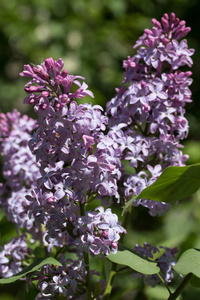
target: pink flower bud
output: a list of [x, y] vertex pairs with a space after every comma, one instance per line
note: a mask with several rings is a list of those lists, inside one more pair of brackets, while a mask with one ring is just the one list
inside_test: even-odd
[[45, 65], [48, 71], [54, 67], [54, 62], [53, 58], [50, 57], [50, 58], [45, 59]]
[[103, 231], [102, 233], [102, 237], [107, 238], [108, 238], [108, 232], [107, 231]]
[[112, 248], [117, 249], [118, 247], [117, 243], [113, 242], [112, 241], [111, 246]]
[[47, 91], [42, 91], [41, 95], [43, 96], [41, 97], [48, 97], [50, 93]]
[[154, 18], [152, 18], [151, 22], [153, 26], [158, 27], [156, 28], [161, 29], [162, 27], [161, 28], [161, 23]]

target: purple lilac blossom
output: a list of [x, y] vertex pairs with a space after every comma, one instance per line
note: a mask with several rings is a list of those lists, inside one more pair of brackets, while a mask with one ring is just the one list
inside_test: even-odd
[[1, 154], [3, 158], [3, 175], [6, 181], [6, 185], [7, 185], [14, 191], [18, 190], [23, 186], [30, 187], [35, 182], [39, 175], [39, 167], [36, 163], [35, 157], [32, 154], [28, 146], [32, 131], [36, 128], [36, 122], [32, 119], [25, 115], [21, 117], [19, 112], [15, 110], [11, 113], [7, 113], [6, 115], [2, 113], [0, 115], [0, 148]]
[[[36, 113], [38, 117], [37, 122], [38, 127], [29, 143], [30, 148], [32, 152], [41, 166], [40, 171], [42, 176], [37, 181], [37, 187], [26, 197], [31, 203], [31, 209], [37, 226], [44, 225], [47, 230], [45, 234], [45, 241], [50, 243], [49, 250], [52, 249], [52, 241], [57, 245], [63, 246], [67, 244], [69, 248], [75, 244], [82, 243], [80, 237], [82, 233], [82, 229], [79, 222], [79, 217], [80, 213], [78, 204], [86, 202], [87, 198], [94, 194], [103, 200], [115, 197], [119, 202], [118, 181], [121, 176], [121, 161], [115, 155], [113, 140], [104, 134], [108, 121], [108, 117], [104, 116], [102, 107], [98, 105], [93, 105], [87, 103], [78, 105], [75, 100], [77, 98], [82, 98], [88, 95], [93, 97], [92, 92], [88, 90], [83, 77], [70, 75], [66, 70], [62, 70], [64, 64], [62, 60], [54, 61], [51, 57], [39, 66], [33, 67], [26, 65], [23, 72], [19, 75], [32, 78], [25, 86], [25, 90], [28, 94], [24, 102], [33, 105]], [[117, 238], [112, 237], [112, 242], [107, 238], [108, 243], [114, 243], [107, 248], [117, 249], [118, 234]], [[71, 92], [71, 85], [78, 86], [76, 91]], [[79, 228], [79, 231], [73, 233], [75, 228]]]
[[[171, 282], [174, 277], [174, 273], [173, 266], [177, 263], [176, 258], [177, 248], [172, 248], [172, 249], [165, 247], [159, 246], [161, 247], [156, 247], [151, 245], [147, 243], [144, 243], [143, 247], [142, 247], [137, 244], [136, 245], [134, 249], [136, 252], [146, 258], [153, 259], [154, 254], [158, 255], [159, 257], [156, 260], [157, 264], [160, 269], [160, 275], [165, 282], [167, 284]], [[158, 283], [162, 282], [156, 274], [150, 275], [146, 275], [138, 273], [135, 273], [131, 275], [134, 278], [139, 277], [144, 278], [145, 282], [153, 287], [155, 287]], [[160, 255], [159, 254], [161, 251]]]
[[[123, 65], [125, 69], [124, 75], [124, 79], [120, 87], [116, 89], [117, 94], [107, 105], [106, 111], [109, 118], [108, 126], [109, 130], [108, 135], [114, 142], [115, 155], [121, 160], [127, 160], [133, 169], [132, 175], [128, 175], [122, 170], [124, 177], [124, 190], [123, 195], [126, 201], [130, 199], [133, 195], [137, 195], [146, 187], [154, 182], [165, 168], [172, 165], [183, 166], [189, 156], [182, 154], [180, 141], [187, 137], [189, 128], [187, 119], [185, 117], [185, 104], [191, 101], [191, 92], [189, 88], [192, 82], [190, 71], [183, 72], [179, 68], [185, 65], [191, 68], [192, 62], [191, 57], [195, 50], [188, 48], [186, 39], [179, 41], [178, 40], [186, 36], [190, 29], [189, 27], [185, 27], [185, 21], [180, 21], [173, 12], [169, 16], [165, 13], [160, 22], [152, 18], [153, 29], [146, 29], [142, 36], [136, 43], [134, 48], [138, 48], [137, 52], [131, 59], [130, 55]], [[142, 205], [148, 208], [149, 212], [152, 216], [161, 215], [167, 212], [170, 208], [169, 204], [142, 199], [133, 201], [134, 206]], [[154, 172], [152, 168], [156, 168]]]
[[[78, 105], [74, 98], [81, 98], [87, 95], [94, 97], [91, 91], [87, 90], [87, 86], [83, 81], [82, 85], [79, 80], [85, 80], [81, 77], [69, 75], [66, 70], [61, 71], [63, 66], [62, 60], [55, 61], [50, 58], [39, 66], [31, 68], [28, 64], [20, 75], [32, 78], [25, 88], [28, 95], [24, 102], [33, 105], [38, 118], [37, 123], [38, 127], [29, 143], [29, 147], [40, 165], [41, 176], [37, 181], [37, 185], [26, 198], [30, 202], [31, 210], [37, 228], [44, 227], [43, 244], [51, 252], [55, 248], [65, 247], [65, 250], [75, 252], [79, 260], [64, 265], [64, 269], [53, 270], [48, 276], [42, 275], [43, 270], [39, 274], [38, 288], [42, 291], [38, 294], [37, 299], [53, 299], [56, 294], [61, 294], [70, 299], [75, 299], [79, 292], [83, 300], [85, 291], [83, 288], [86, 271], [83, 261], [83, 252], [90, 252], [96, 255], [103, 253], [107, 256], [111, 251], [116, 253], [120, 236], [125, 230], [120, 226], [116, 215], [109, 209], [104, 213], [103, 208], [99, 208], [99, 213], [86, 212], [86, 216], [80, 217], [80, 205], [84, 205], [86, 201], [95, 195], [102, 199], [115, 197], [119, 200], [118, 187], [117, 183], [121, 175], [121, 162], [114, 154], [113, 141], [103, 133], [108, 123], [108, 118], [103, 115], [103, 110], [99, 105], [83, 104]], [[94, 218], [97, 222], [98, 236], [91, 229]], [[70, 90], [72, 84], [79, 88], [71, 94]], [[77, 263], [82, 265], [76, 267]]]
[[[41, 291], [36, 297], [36, 299], [55, 299], [56, 295], [62, 295], [68, 299], [86, 299], [86, 296], [84, 288], [86, 273], [84, 263], [82, 259], [74, 260], [65, 258], [62, 254], [59, 260], [63, 265], [58, 267], [47, 265], [42, 267], [41, 271], [37, 272], [33, 275], [38, 278], [37, 288]], [[98, 273], [91, 269], [91, 279], [95, 275], [99, 275]], [[103, 282], [100, 282], [100, 283], [103, 288]]]
[[104, 211], [104, 207], [99, 207], [93, 212], [86, 212], [86, 216], [82, 217], [79, 221], [82, 227], [86, 226], [85, 231], [81, 238], [83, 243], [84, 247], [88, 246], [91, 253], [97, 255], [101, 254], [108, 255], [112, 252], [112, 253], [116, 253], [118, 248], [118, 242], [120, 238], [120, 233], [126, 233], [126, 230], [121, 226], [119, 221], [117, 215], [112, 213], [110, 207]]
[[[16, 109], [12, 113], [0, 114], [0, 150], [3, 161], [3, 170], [4, 184], [1, 184], [1, 206], [8, 220], [14, 224], [19, 235], [19, 229], [22, 228], [23, 232], [27, 232], [32, 235], [31, 239], [34, 240], [38, 238], [41, 240], [43, 235], [34, 225], [34, 220], [32, 212], [31, 214], [30, 202], [25, 198], [30, 193], [30, 189], [36, 187], [36, 180], [40, 177], [39, 166], [36, 162], [35, 158], [32, 154], [28, 146], [32, 131], [36, 128], [36, 122], [32, 119], [25, 115], [22, 117]], [[2, 253], [1, 251], [2, 260], [0, 264], [1, 270], [1, 276], [7, 278], [17, 273], [22, 270], [22, 266], [25, 255], [14, 256], [18, 251], [22, 253], [26, 251], [26, 234], [13, 240], [4, 246]], [[20, 245], [22, 249], [20, 251]]]
[[[32, 153], [36, 155], [37, 160], [41, 165], [41, 172], [45, 174], [46, 172], [45, 168], [50, 167], [55, 168], [57, 162], [64, 161], [64, 166], [60, 172], [61, 176], [59, 180], [66, 188], [69, 183], [78, 194], [79, 201], [85, 201], [84, 197], [83, 188], [84, 187], [98, 193], [103, 198], [107, 196], [119, 198], [117, 187], [117, 181], [120, 175], [119, 167], [121, 163], [118, 159], [113, 156], [114, 151], [110, 144], [110, 151], [106, 150], [107, 144], [102, 148], [102, 143], [105, 139], [103, 132], [106, 128], [108, 120], [102, 113], [103, 109], [98, 105], [93, 106], [87, 103], [78, 105], [74, 100], [77, 98], [82, 98], [87, 95], [93, 97], [92, 91], [87, 90], [87, 84], [79, 82], [85, 78], [78, 76], [69, 75], [66, 70], [62, 70], [63, 64], [62, 60], [54, 61], [51, 57], [39, 66], [33, 67], [26, 65], [23, 72], [19, 75], [32, 78], [24, 88], [28, 95], [24, 102], [33, 105], [38, 117], [37, 123], [38, 128], [29, 143]], [[75, 92], [69, 92], [72, 84], [79, 87]], [[96, 144], [96, 150], [92, 149], [94, 144]], [[74, 179], [69, 182], [69, 177]]]
[[5, 244], [0, 253], [0, 277], [5, 278], [11, 277], [12, 276], [21, 271], [22, 271], [23, 267], [23, 260], [25, 260], [29, 254], [31, 249], [27, 248], [26, 235], [24, 235], [24, 234], [20, 236], [11, 240], [9, 243]]
[[3, 176], [5, 180], [5, 184], [2, 186], [3, 190], [1, 194], [1, 205], [8, 220], [15, 224], [19, 228], [25, 228], [29, 231], [33, 226], [33, 218], [29, 216], [30, 206], [30, 202], [26, 200], [25, 196], [29, 193], [30, 188], [36, 187], [36, 181], [40, 174], [38, 165], [28, 146], [32, 131], [36, 128], [36, 122], [32, 119], [25, 115], [21, 117], [20, 113], [16, 109], [12, 113], [0, 114], [0, 149], [3, 160]]

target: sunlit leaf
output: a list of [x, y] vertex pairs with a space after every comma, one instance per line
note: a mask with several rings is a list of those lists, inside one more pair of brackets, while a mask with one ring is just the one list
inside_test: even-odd
[[47, 264], [57, 265], [58, 266], [62, 266], [61, 263], [52, 257], [47, 257], [49, 258], [39, 258], [37, 259], [30, 265], [22, 271], [15, 275], [9, 278], [6, 278], [0, 279], [0, 284], [7, 284], [15, 281], [21, 278], [27, 274], [38, 270], [43, 266]]
[[152, 262], [143, 258], [141, 258], [138, 254], [134, 253], [130, 250], [122, 246], [119, 246], [118, 251], [116, 254], [112, 254], [112, 252], [108, 257], [108, 259], [113, 262], [118, 264], [127, 266], [138, 272], [148, 275], [155, 274], [159, 272], [160, 270], [156, 263], [157, 262]]

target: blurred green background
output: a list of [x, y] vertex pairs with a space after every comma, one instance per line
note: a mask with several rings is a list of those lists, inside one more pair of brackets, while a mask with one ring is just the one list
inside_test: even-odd
[[[200, 41], [199, 37], [200, 15], [200, 1], [194, 0], [67, 0], [0, 0], [0, 112], [6, 112], [16, 108], [22, 112], [32, 115], [32, 108], [22, 103], [25, 96], [24, 87], [26, 79], [18, 77], [24, 65], [29, 63], [40, 64], [45, 58], [51, 57], [57, 60], [60, 56], [65, 62], [65, 67], [71, 74], [84, 76], [89, 87], [95, 95], [95, 99], [88, 99], [94, 104], [99, 104], [103, 106], [115, 95], [115, 88], [120, 85], [123, 77], [122, 60], [126, 59], [127, 55], [133, 56], [135, 52], [132, 47], [135, 42], [143, 32], [145, 28], [151, 28], [151, 18], [160, 19], [164, 13], [174, 12], [180, 19], [184, 19], [192, 29], [188, 36], [188, 43], [190, 48], [195, 48], [196, 52], [193, 57], [194, 63], [192, 69], [194, 82], [191, 87], [194, 103], [187, 105], [187, 116], [190, 126], [190, 133], [188, 139], [184, 142], [185, 148], [184, 152], [190, 155], [189, 164], [200, 162], [200, 138], [199, 134], [200, 122], [199, 116], [200, 112], [200, 103], [199, 99], [200, 93], [199, 83], [200, 65]], [[200, 247], [200, 194], [198, 191], [192, 199], [187, 199], [181, 204], [172, 208], [166, 216], [152, 219], [144, 208], [134, 209], [132, 220], [129, 231], [129, 238], [127, 242], [131, 248], [136, 242], [141, 244], [145, 241], [157, 245], [178, 246], [181, 252], [190, 247]], [[141, 288], [141, 282], [126, 279], [126, 286], [124, 280], [120, 279], [116, 281], [116, 286], [122, 287], [123, 295], [119, 293], [118, 288], [114, 289], [113, 299], [165, 300], [167, 296], [162, 288], [151, 289], [147, 287]], [[34, 299], [34, 290], [26, 296], [24, 284], [19, 282], [12, 285], [0, 287], [0, 300]], [[2, 216], [0, 226], [0, 233], [1, 245], [13, 235], [13, 228]], [[200, 298], [200, 290], [188, 285], [179, 300], [195, 300]], [[174, 285], [178, 285], [178, 278]]]

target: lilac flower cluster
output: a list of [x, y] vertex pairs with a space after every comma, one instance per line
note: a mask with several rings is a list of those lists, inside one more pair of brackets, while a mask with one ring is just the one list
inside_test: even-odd
[[22, 262], [27, 258], [30, 253], [31, 249], [27, 248], [26, 235], [22, 235], [17, 238], [12, 239], [9, 243], [5, 244], [0, 253], [0, 277], [7, 278], [12, 276], [19, 272], [23, 270]]
[[[125, 69], [124, 79], [120, 87], [116, 89], [117, 94], [107, 105], [107, 114], [109, 117], [109, 130], [108, 135], [115, 143], [116, 155], [121, 159], [127, 160], [134, 171], [132, 175], [127, 176], [124, 182], [124, 196], [127, 200], [134, 195], [139, 194], [142, 190], [153, 182], [167, 166], [176, 165], [183, 166], [188, 156], [183, 154], [181, 150], [180, 140], [188, 136], [188, 122], [184, 115], [186, 110], [184, 108], [186, 103], [191, 102], [191, 92], [189, 88], [192, 82], [190, 71], [183, 72], [178, 68], [185, 65], [190, 67], [192, 64], [191, 56], [195, 51], [188, 48], [186, 39], [179, 41], [178, 40], [183, 37], [190, 31], [190, 27], [185, 27], [185, 21], [180, 21], [173, 12], [169, 17], [166, 13], [161, 19], [161, 23], [152, 18], [153, 29], [146, 29], [143, 35], [136, 43], [134, 48], [139, 47], [136, 54], [124, 61], [123, 65]], [[162, 214], [169, 210], [169, 205], [141, 199], [134, 201], [133, 206], [142, 205], [149, 208], [149, 213], [153, 216]]]
[[[75, 228], [76, 226], [78, 212], [76, 203], [84, 203], [89, 195], [95, 193], [101, 197], [112, 196], [119, 197], [118, 192], [117, 182], [121, 174], [119, 170], [120, 160], [112, 155], [111, 146], [108, 150], [105, 142], [105, 137], [102, 131], [106, 129], [107, 119], [101, 112], [102, 108], [97, 105], [93, 106], [88, 104], [77, 105], [73, 98], [81, 98], [87, 95], [94, 96], [88, 89], [85, 83], [81, 84], [77, 79], [83, 79], [82, 77], [69, 75], [66, 70], [61, 71], [63, 64], [62, 60], [55, 61], [50, 58], [39, 66], [31, 68], [28, 64], [20, 75], [30, 77], [33, 79], [26, 85], [25, 90], [30, 95], [25, 99], [25, 103], [33, 104], [38, 117], [38, 127], [33, 137], [29, 143], [32, 153], [36, 155], [37, 160], [41, 165], [40, 171], [42, 176], [37, 180], [38, 188], [27, 199], [32, 200], [33, 205], [32, 210], [35, 217], [39, 222], [45, 224], [48, 229], [48, 237], [53, 238], [60, 235], [64, 237], [63, 231], [66, 231], [66, 217]], [[79, 87], [74, 93], [70, 92], [70, 89], [73, 84]], [[96, 146], [94, 151], [92, 144]]]
[[[79, 260], [66, 259], [62, 253], [60, 260], [62, 266], [57, 267], [48, 265], [43, 267], [40, 272], [34, 274], [38, 277], [38, 282], [37, 284], [38, 288], [41, 292], [36, 296], [36, 300], [47, 299], [51, 300], [55, 298], [58, 294], [62, 295], [68, 299], [86, 299], [85, 291], [84, 289], [86, 273], [83, 261]], [[91, 269], [91, 278], [95, 275], [100, 275], [96, 272]], [[103, 288], [103, 282], [98, 281]]]
[[[107, 118], [102, 113], [102, 108], [98, 105], [93, 106], [87, 103], [79, 105], [73, 100], [76, 98], [81, 98], [88, 95], [93, 97], [92, 91], [87, 90], [87, 86], [83, 81], [82, 86], [78, 79], [85, 79], [81, 77], [69, 75], [66, 70], [61, 71], [63, 64], [62, 60], [55, 61], [50, 58], [39, 66], [31, 68], [28, 64], [20, 76], [32, 77], [32, 80], [26, 85], [25, 90], [30, 95], [25, 99], [25, 103], [33, 104], [38, 117], [38, 129], [29, 144], [32, 151], [36, 156], [37, 160], [41, 163], [41, 171], [44, 177], [41, 181], [40, 187], [51, 189], [53, 185], [45, 184], [45, 177], [47, 182], [54, 175], [44, 168], [56, 168], [57, 178], [58, 183], [62, 182], [63, 186], [67, 187], [71, 186], [75, 192], [74, 199], [78, 197], [78, 201], [85, 201], [84, 190], [90, 190], [103, 196], [113, 196], [118, 197], [117, 186], [117, 181], [120, 175], [118, 168], [120, 161], [116, 158], [107, 150], [105, 151], [106, 145], [101, 142], [105, 139], [102, 131], [106, 130]], [[63, 172], [57, 170], [56, 163], [65, 162], [61, 168]], [[70, 92], [70, 88], [74, 85], [79, 87], [74, 93]], [[95, 151], [92, 145], [96, 145]], [[60, 178], [58, 178], [58, 172], [60, 172]], [[36, 87], [34, 84], [40, 84]]]
[[[80, 83], [83, 77], [69, 75], [66, 70], [62, 70], [63, 66], [63, 60], [54, 61], [50, 58], [39, 66], [32, 67], [27, 64], [20, 76], [32, 78], [25, 86], [25, 90], [28, 94], [24, 102], [33, 105], [38, 118], [37, 123], [38, 127], [29, 142], [30, 148], [40, 166], [40, 175], [36, 185], [26, 197], [29, 202], [36, 226], [39, 230], [41, 223], [45, 230], [43, 237], [43, 244], [48, 246], [48, 251], [53, 251], [53, 248], [65, 247], [68, 251], [75, 251], [79, 260], [83, 260], [83, 251], [95, 254], [108, 255], [111, 251], [116, 253], [120, 236], [125, 230], [119, 224], [117, 216], [108, 209], [104, 212], [102, 207], [96, 209], [100, 212], [85, 212], [84, 208], [87, 203], [98, 197], [104, 201], [113, 197], [119, 200], [118, 183], [121, 176], [121, 160], [114, 155], [114, 147], [112, 139], [104, 134], [108, 120], [102, 113], [103, 109], [98, 105], [93, 106], [87, 103], [78, 105], [74, 98], [82, 98], [88, 95], [93, 97], [92, 92], [88, 90], [85, 83]], [[46, 290], [46, 283], [42, 283], [39, 287]], [[52, 289], [55, 283], [51, 282], [47, 289]], [[63, 285], [66, 285], [66, 280], [62, 279]]]
[[[152, 259], [155, 254], [159, 257], [156, 260], [157, 264], [160, 269], [160, 273], [159, 273], [163, 280], [166, 284], [171, 282], [174, 277], [174, 272], [173, 267], [176, 263], [176, 258], [177, 248], [172, 248], [172, 249], [165, 247], [160, 246], [159, 248], [151, 245], [147, 243], [144, 243], [143, 247], [142, 247], [137, 244], [136, 245], [134, 250], [141, 255], [146, 258]], [[161, 281], [157, 274], [151, 275], [147, 275], [136, 273], [135, 273], [131, 275], [133, 278], [140, 277], [145, 279], [145, 283], [146, 283], [154, 287], [159, 283], [161, 283]]]
[[110, 208], [106, 209], [104, 213], [104, 207], [98, 207], [95, 212], [87, 212], [86, 216], [81, 218], [80, 222], [82, 228], [86, 223], [86, 230], [84, 234], [83, 234], [81, 238], [83, 242], [83, 245], [88, 244], [90, 250], [93, 254], [98, 255], [102, 253], [109, 256], [111, 250], [112, 253], [116, 253], [118, 247], [117, 243], [120, 238], [120, 233], [126, 233], [126, 230], [119, 224], [117, 215], [112, 213]]
[[25, 115], [21, 117], [19, 112], [15, 110], [11, 113], [7, 113], [6, 115], [2, 113], [0, 115], [0, 146], [1, 154], [3, 158], [3, 175], [6, 180], [7, 185], [13, 190], [21, 189], [22, 186], [29, 187], [35, 182], [39, 174], [39, 169], [37, 164], [36, 166], [35, 158], [32, 154], [28, 147], [28, 143], [31, 137], [31, 133], [36, 127], [36, 122], [32, 119]]
[[58, 267], [47, 265], [44, 266], [38, 274], [36, 273], [34, 274], [38, 276], [38, 282], [37, 284], [38, 288], [41, 292], [37, 295], [36, 299], [55, 299], [56, 294], [61, 294], [69, 299], [74, 299], [75, 295], [81, 293], [83, 297], [83, 291], [80, 291], [81, 287], [79, 280], [82, 281], [82, 285], [84, 285], [84, 279], [86, 274], [84, 266], [82, 260], [65, 259], [64, 255], [61, 255], [60, 260], [63, 266]]
[[32, 119], [25, 115], [21, 117], [19, 111], [15, 110], [12, 113], [0, 114], [0, 150], [3, 160], [3, 176], [6, 182], [2, 185], [1, 198], [1, 205], [8, 220], [15, 224], [17, 227], [22, 228], [31, 229], [33, 225], [33, 218], [29, 218], [30, 203], [25, 197], [29, 191], [30, 188], [36, 186], [36, 181], [40, 174], [38, 165], [28, 146], [32, 131], [36, 128], [36, 122]]

